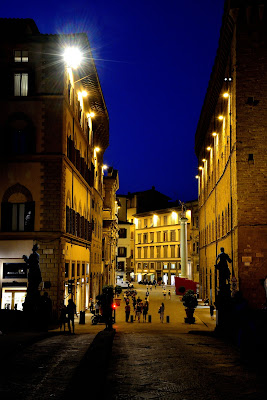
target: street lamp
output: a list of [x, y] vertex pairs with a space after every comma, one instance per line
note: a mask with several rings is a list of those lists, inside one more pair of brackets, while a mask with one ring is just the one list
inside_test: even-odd
[[75, 69], [79, 66], [82, 60], [82, 55], [79, 49], [75, 47], [67, 47], [64, 52], [63, 57], [68, 67]]

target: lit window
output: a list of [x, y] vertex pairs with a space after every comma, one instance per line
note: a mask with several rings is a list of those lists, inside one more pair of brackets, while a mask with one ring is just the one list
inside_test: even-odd
[[34, 231], [34, 202], [18, 203], [12, 203], [6, 202], [2, 204], [2, 231]]
[[14, 96], [27, 96], [28, 94], [28, 74], [26, 73], [15, 73], [14, 76]]
[[27, 62], [29, 61], [28, 56], [28, 51], [22, 50], [15, 50], [14, 53], [14, 61], [17, 62]]

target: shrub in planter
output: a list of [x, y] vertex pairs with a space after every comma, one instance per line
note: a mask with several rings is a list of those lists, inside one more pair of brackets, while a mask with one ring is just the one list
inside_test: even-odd
[[193, 317], [194, 311], [198, 304], [198, 303], [197, 299], [193, 290], [188, 290], [183, 296], [182, 300], [183, 304], [186, 308], [186, 310], [187, 318], [185, 318], [185, 322], [190, 324], [195, 322], [195, 318]]

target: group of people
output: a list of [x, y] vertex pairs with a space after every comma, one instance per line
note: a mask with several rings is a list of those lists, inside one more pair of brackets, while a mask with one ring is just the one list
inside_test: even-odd
[[124, 298], [126, 304], [125, 307], [125, 316], [126, 322], [129, 322], [129, 319], [131, 311], [130, 298], [132, 301], [132, 305], [134, 313], [134, 320], [137, 320], [140, 324], [141, 318], [141, 314], [143, 317], [143, 322], [147, 322], [147, 317], [149, 306], [149, 300], [147, 296], [143, 302], [139, 295], [137, 299], [135, 290], [132, 294], [125, 297]]
[[67, 322], [69, 333], [73, 332], [74, 335], [74, 316], [77, 315], [76, 308], [76, 306], [72, 299], [70, 299], [68, 300], [68, 304], [66, 307], [63, 303], [60, 310], [60, 320], [59, 318], [60, 326], [60, 332], [63, 326], [65, 333], [65, 325]]

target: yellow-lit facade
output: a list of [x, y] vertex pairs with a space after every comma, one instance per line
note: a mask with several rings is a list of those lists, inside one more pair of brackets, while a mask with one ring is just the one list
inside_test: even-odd
[[267, 38], [266, 23], [266, 13], [257, 2], [241, 2], [238, 9], [235, 1], [228, 1], [225, 7], [218, 50], [202, 110], [195, 138], [195, 148], [199, 163], [199, 207], [200, 251], [200, 295], [215, 301], [218, 278], [214, 266], [222, 246], [233, 262], [230, 266], [232, 295], [238, 289], [252, 308], [261, 308], [265, 300], [265, 292], [262, 283], [267, 274], [266, 253], [267, 245], [266, 217], [267, 219], [266, 184], [267, 153], [266, 140], [266, 77], [262, 72], [266, 66], [267, 59], [266, 42]]
[[[86, 34], [62, 35], [41, 35], [33, 20], [12, 20], [1, 21], [6, 30], [6, 41], [2, 43], [2, 68], [9, 70], [10, 81], [3, 88], [1, 97], [0, 130], [5, 133], [0, 156], [0, 198], [1, 204], [0, 229], [0, 284], [1, 308], [14, 308], [16, 303], [20, 310], [26, 293], [27, 277], [22, 254], [30, 255], [33, 244], [39, 244], [40, 265], [43, 280], [40, 290], [47, 291], [52, 301], [55, 316], [61, 304], [72, 296], [77, 306], [77, 311], [84, 310], [88, 307], [90, 297], [94, 298], [101, 290], [105, 278], [105, 261], [102, 250], [103, 228], [103, 204], [105, 197], [103, 182], [103, 155], [109, 143], [108, 114]], [[81, 65], [75, 69], [66, 64], [63, 58], [63, 44], [79, 46], [85, 54]], [[72, 293], [68, 290], [69, 279], [73, 282]], [[12, 33], [12, 41], [8, 32]]]
[[[181, 228], [180, 224], [181, 208], [173, 208], [154, 211], [134, 215], [135, 233], [135, 276], [137, 281], [145, 280], [152, 281], [161, 278], [164, 283], [170, 285], [175, 285], [175, 276], [181, 276]], [[198, 282], [199, 276], [198, 245], [198, 207], [197, 202], [191, 202], [186, 212], [187, 224], [187, 241], [188, 257], [186, 277]]]

